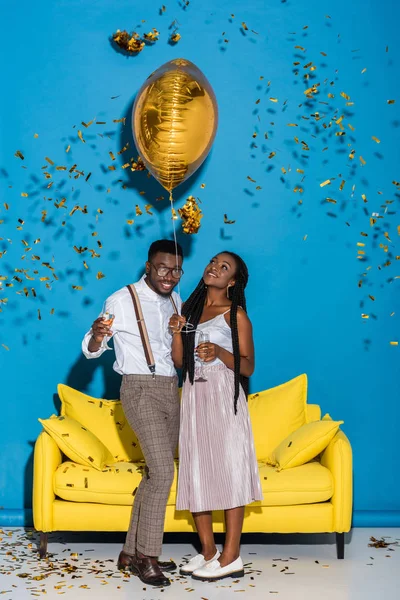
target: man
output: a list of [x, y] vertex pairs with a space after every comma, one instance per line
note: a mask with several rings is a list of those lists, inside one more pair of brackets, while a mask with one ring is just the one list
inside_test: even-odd
[[113, 369], [122, 375], [121, 402], [129, 424], [137, 436], [146, 462], [145, 472], [136, 494], [126, 541], [118, 560], [118, 568], [130, 570], [140, 578], [143, 583], [159, 586], [170, 586], [170, 581], [161, 570], [170, 571], [177, 567], [173, 562], [165, 563], [158, 562], [157, 558], [161, 553], [166, 506], [174, 475], [174, 454], [178, 443], [179, 427], [179, 400], [177, 378], [171, 355], [172, 336], [168, 327], [170, 316], [181, 309], [181, 299], [173, 290], [183, 274], [182, 266], [183, 258], [182, 248], [169, 240], [160, 240], [151, 244], [145, 266], [145, 275], [134, 285], [141, 306], [155, 365], [155, 375], [150, 371], [141, 338], [132, 297], [127, 286], [111, 295], [105, 302], [104, 312], [115, 316], [111, 325], [101, 316], [95, 320], [90, 331], [85, 336], [81, 347], [86, 358], [97, 358], [107, 349], [106, 338], [113, 336], [116, 359]]

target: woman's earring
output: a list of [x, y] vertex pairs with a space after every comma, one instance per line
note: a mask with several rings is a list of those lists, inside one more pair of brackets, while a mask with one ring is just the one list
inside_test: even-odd
[[228, 299], [229, 299], [229, 288], [231, 287], [228, 283], [227, 290], [226, 294]]

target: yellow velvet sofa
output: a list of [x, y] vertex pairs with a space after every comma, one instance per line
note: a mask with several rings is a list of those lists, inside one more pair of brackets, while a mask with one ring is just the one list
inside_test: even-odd
[[[246, 507], [243, 532], [284, 533], [336, 533], [337, 557], [344, 558], [344, 533], [350, 531], [352, 508], [352, 453], [349, 440], [339, 428], [323, 451], [318, 456], [302, 465], [281, 470], [266, 461], [268, 440], [274, 446], [283, 439], [286, 427], [294, 429], [305, 424], [321, 420], [321, 408], [315, 404], [307, 404], [307, 377], [303, 375], [283, 385], [248, 397], [264, 499]], [[35, 445], [34, 460], [33, 505], [34, 528], [41, 534], [39, 554], [45, 556], [47, 549], [47, 533], [55, 531], [127, 531], [135, 491], [140, 481], [144, 463], [139, 444], [125, 419], [120, 402], [93, 398], [61, 384], [58, 389], [62, 403], [61, 414], [70, 416], [92, 431], [113, 454], [113, 462], [102, 470], [73, 462], [62, 453], [56, 441], [44, 429], [39, 435]], [[191, 513], [175, 510], [176, 476], [168, 500], [165, 523], [165, 532], [195, 532]], [[224, 529], [223, 513], [214, 512], [214, 530], [221, 533]], [[295, 425], [290, 425], [290, 418], [295, 418]]]

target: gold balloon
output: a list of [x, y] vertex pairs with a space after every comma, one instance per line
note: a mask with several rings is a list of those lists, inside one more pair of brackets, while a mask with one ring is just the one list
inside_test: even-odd
[[210, 151], [216, 132], [218, 120], [218, 109], [215, 95], [209, 82], [200, 70], [190, 61], [183, 59], [175, 59], [163, 65], [149, 76], [138, 92], [133, 108], [132, 119], [133, 134], [136, 146], [147, 168], [163, 187], [170, 192], [194, 173], [203, 162]]

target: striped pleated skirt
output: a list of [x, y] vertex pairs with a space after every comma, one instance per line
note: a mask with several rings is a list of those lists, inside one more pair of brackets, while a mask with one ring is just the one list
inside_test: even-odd
[[245, 394], [241, 387], [237, 405], [237, 414], [234, 413], [234, 373], [223, 364], [218, 364], [203, 368], [208, 381], [191, 384], [187, 379], [183, 386], [181, 408], [181, 423], [179, 443], [179, 461], [178, 488], [176, 504], [177, 510], [187, 510], [194, 512], [228, 509], [246, 505], [263, 498], [262, 494], [251, 425]]

